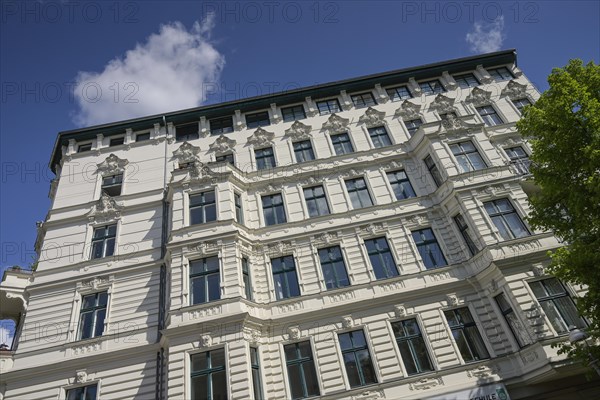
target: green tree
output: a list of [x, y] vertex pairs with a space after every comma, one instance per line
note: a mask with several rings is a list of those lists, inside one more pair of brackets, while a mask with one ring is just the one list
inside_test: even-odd
[[[519, 132], [530, 141], [533, 151], [531, 156], [532, 164], [531, 171], [540, 191], [529, 199], [532, 209], [529, 219], [530, 224], [537, 229], [552, 230], [565, 246], [553, 252], [550, 272], [557, 277], [570, 283], [587, 285], [588, 290], [584, 296], [576, 301], [579, 311], [590, 323], [587, 333], [593, 339], [600, 339], [600, 66], [591, 62], [586, 65], [580, 60], [571, 60], [566, 67], [554, 69], [548, 78], [549, 88], [534, 105], [526, 107], [523, 118], [516, 124]], [[567, 345], [563, 346], [561, 352], [580, 357], [585, 363], [589, 363], [588, 350]], [[596, 359], [600, 361], [600, 347], [592, 345], [591, 352]], [[597, 340], [589, 340], [590, 344]]]

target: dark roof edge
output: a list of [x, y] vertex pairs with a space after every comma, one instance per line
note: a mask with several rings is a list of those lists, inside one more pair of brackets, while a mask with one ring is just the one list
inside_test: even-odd
[[[201, 113], [216, 114], [219, 110], [228, 111], [259, 104], [269, 99], [269, 103], [275, 103], [279, 100], [291, 99], [295, 97], [304, 97], [317, 95], [317, 98], [327, 96], [329, 92], [343, 90], [343, 86], [359, 86], [375, 80], [380, 81], [389, 78], [396, 78], [402, 75], [428, 75], [444, 66], [444, 70], [452, 69], [452, 66], [459, 67], [475, 66], [479, 64], [498, 65], [516, 62], [516, 49], [509, 49], [496, 52], [466, 57], [379, 73], [304, 87], [292, 90], [262, 95], [230, 101], [136, 118], [71, 130], [59, 132], [56, 139], [49, 167], [55, 173], [54, 167], [58, 160], [62, 143], [82, 134], [101, 133], [107, 133], [107, 131], [123, 131], [128, 127], [139, 125], [148, 125], [161, 122], [164, 116], [167, 120], [187, 115]], [[419, 80], [426, 76], [420, 76]]]

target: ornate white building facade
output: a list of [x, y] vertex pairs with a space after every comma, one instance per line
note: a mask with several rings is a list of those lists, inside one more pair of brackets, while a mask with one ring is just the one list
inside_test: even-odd
[[13, 318], [18, 326], [12, 349], [1, 352], [0, 399], [362, 399], [465, 399], [580, 398], [599, 395], [597, 381], [586, 381], [585, 370], [559, 354], [552, 345], [565, 340], [571, 326], [586, 328], [572, 302], [582, 292], [546, 274], [547, 252], [560, 246], [551, 233], [533, 231], [524, 220], [528, 212], [527, 193], [534, 190], [528, 171], [530, 149], [514, 128], [523, 108], [540, 95], [516, 65], [516, 53], [511, 50], [341, 81], [287, 92], [59, 133], [52, 156], [51, 210], [38, 228], [39, 266], [33, 274], [8, 270], [0, 288], [3, 303], [2, 318]]

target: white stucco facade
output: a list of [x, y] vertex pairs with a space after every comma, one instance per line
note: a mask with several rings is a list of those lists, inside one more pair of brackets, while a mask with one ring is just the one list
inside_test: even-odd
[[[325, 89], [310, 88], [265, 99], [250, 99], [223, 105], [220, 117], [232, 115], [232, 132], [211, 135], [211, 115], [219, 114], [220, 105], [60, 134], [53, 160], [57, 176], [51, 187], [52, 206], [38, 232], [39, 266], [31, 276], [9, 272], [1, 288], [12, 299], [11, 312], [19, 322], [13, 351], [2, 353], [1, 399], [63, 399], [71, 389], [95, 385], [98, 399], [191, 399], [193, 395], [194, 366], [191, 358], [196, 354], [223, 354], [227, 399], [256, 399], [257, 376], [264, 399], [291, 399], [296, 388], [286, 350], [290, 344], [308, 343], [310, 351], [303, 364], [317, 374], [316, 388], [300, 382], [306, 397], [329, 399], [403, 399], [522, 398], [548, 398], [565, 393], [571, 398], [599, 392], [595, 383], [584, 380], [585, 370], [561, 356], [552, 345], [567, 339], [554, 315], [549, 315], [534, 283], [547, 280], [548, 251], [560, 245], [551, 233], [533, 231], [523, 219], [528, 213], [527, 193], [533, 189], [525, 158], [512, 161], [506, 149], [521, 148], [527, 156], [531, 150], [514, 128], [521, 114], [515, 100], [534, 102], [540, 95], [517, 66], [514, 52], [503, 52], [337, 83]], [[410, 343], [421, 343], [431, 366], [413, 374], [393, 327], [413, 319], [421, 331]], [[359, 386], [350, 376], [340, 335], [362, 331], [373, 374], [358, 365]], [[480, 337], [484, 347], [469, 360], [447, 313], [466, 308], [473, 319], [463, 331]], [[106, 292], [103, 319], [90, 338], [82, 339], [83, 298]], [[332, 288], [318, 251], [339, 246], [348, 282]], [[498, 200], [507, 200], [513, 209], [499, 219], [521, 220], [526, 233], [507, 239], [486, 207]], [[304, 189], [321, 186], [329, 213], [312, 217]], [[422, 251], [438, 251], [415, 242], [415, 233], [430, 230], [445, 261], [425, 261]], [[398, 200], [389, 173], [404, 170], [414, 194]], [[371, 203], [357, 208], [347, 182], [362, 177]], [[268, 225], [265, 197], [279, 195], [284, 208], [273, 209], [280, 223]], [[372, 260], [391, 256], [397, 272], [381, 279]], [[120, 195], [103, 195], [103, 177], [122, 176]], [[315, 159], [298, 163], [294, 143], [309, 141]], [[257, 151], [272, 148], [275, 168], [257, 169]], [[248, 129], [246, 115], [268, 111], [270, 125]], [[290, 256], [294, 266], [283, 282], [275, 270], [273, 261]], [[338, 155], [331, 135], [347, 134], [354, 151]], [[193, 223], [192, 209], [201, 193], [210, 198], [200, 212], [205, 222]], [[110, 255], [95, 257], [98, 228], [116, 226], [98, 250]], [[306, 117], [287, 122], [281, 108], [301, 105]], [[319, 102], [336, 98], [341, 110], [321, 116]], [[197, 123], [197, 138], [177, 136], [182, 123]], [[476, 250], [471, 251], [454, 217], [462, 215]], [[444, 91], [427, 95], [420, 83], [439, 79]], [[384, 127], [390, 141], [379, 146], [368, 129]], [[464, 158], [454, 145], [470, 142], [483, 163], [478, 168], [472, 148]], [[358, 107], [351, 97], [357, 93], [371, 93], [374, 104]], [[564, 284], [561, 303], [581, 294], [581, 288]], [[472, 73], [479, 84], [463, 88], [453, 77]], [[487, 124], [480, 107], [492, 106], [500, 123]], [[387, 90], [406, 85], [411, 98], [394, 99]], [[217, 270], [196, 272], [197, 263], [219, 260]], [[372, 240], [383, 239], [389, 248], [372, 256]], [[438, 186], [424, 160], [429, 156], [440, 172]], [[498, 78], [488, 71], [504, 67], [511, 77]], [[422, 125], [411, 134], [407, 122], [422, 119]], [[215, 159], [232, 153], [235, 166]], [[510, 306], [510, 313], [497, 302], [501, 294]], [[251, 361], [252, 348], [258, 353], [258, 369]], [[111, 139], [124, 137], [123, 144], [111, 145]], [[109, 249], [106, 240], [114, 240], [114, 252]], [[200, 292], [198, 276], [207, 292]], [[92, 149], [78, 152], [88, 142]], [[452, 111], [456, 117], [441, 118]]]

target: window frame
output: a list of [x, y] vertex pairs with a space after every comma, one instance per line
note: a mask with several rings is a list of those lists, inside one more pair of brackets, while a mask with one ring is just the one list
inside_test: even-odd
[[[288, 222], [287, 211], [285, 205], [285, 200], [281, 191], [277, 193], [266, 194], [261, 196], [261, 203], [264, 227], [271, 226], [283, 224]], [[268, 206], [268, 209], [274, 209], [273, 214], [276, 221], [272, 223], [268, 223], [264, 201], [267, 197], [271, 198], [271, 205]], [[276, 207], [281, 206], [283, 213], [283, 220], [279, 221], [277, 216], [277, 212]], [[279, 196], [281, 200], [281, 204], [274, 204], [273, 200], [275, 196]]]
[[[525, 331], [524, 325], [514, 309], [508, 296], [502, 291], [501, 291], [493, 297], [495, 303], [507, 326], [512, 334], [512, 336], [520, 349], [529, 346], [534, 342], [528, 336], [524, 338], [519, 335], [518, 332]], [[512, 314], [516, 321], [520, 326], [513, 326], [512, 319], [507, 317]], [[497, 299], [501, 297], [508, 307], [505, 310], [501, 302]], [[526, 339], [528, 343], [524, 341]]]
[[229, 152], [215, 155], [215, 162], [224, 162], [229, 164], [233, 166], [235, 166], [235, 156], [234, 152], [231, 151]]
[[[517, 172], [524, 175], [530, 173], [529, 168], [531, 164], [530, 154], [528, 153], [522, 145], [514, 145], [516, 146], [502, 148], [504, 152], [509, 159], [511, 164], [514, 165]], [[514, 149], [519, 149], [523, 152], [524, 156], [522, 156], [515, 154], [514, 156], [510, 153], [518, 153]]]
[[[101, 176], [101, 192], [111, 197], [116, 197], [121, 195], [123, 190], [124, 173], [123, 172], [111, 175], [107, 175]], [[110, 178], [112, 178], [112, 182], [110, 184], [106, 184], [105, 181]], [[114, 194], [111, 193], [114, 189], [115, 193], [118, 187], [118, 193]]]
[[[403, 120], [404, 127], [405, 127], [409, 135], [409, 137], [413, 137], [420, 128], [424, 123], [423, 119], [420, 117], [409, 120]], [[415, 124], [412, 124], [416, 121], [420, 121], [419, 122], [415, 127]], [[411, 123], [411, 126], [409, 126], [409, 123]]]
[[[424, 163], [429, 171], [429, 175], [432, 179], [438, 189], [445, 181], [443, 177], [439, 168], [438, 167], [436, 162], [431, 154], [428, 154], [423, 160]], [[428, 161], [429, 159], [432, 165], [429, 165]]]
[[[418, 84], [422, 94], [427, 96], [430, 95], [436, 95], [441, 94], [446, 92], [446, 89], [440, 80], [441, 79], [435, 78], [437, 79], [432, 79], [418, 82]], [[426, 91], [424, 88], [425, 84], [428, 89]]]
[[[479, 116], [487, 127], [492, 127], [501, 125], [505, 123], [504, 119], [496, 108], [493, 104], [484, 105], [475, 107], [477, 112]], [[487, 113], [482, 114], [483, 110], [488, 108], [494, 111], [492, 112], [485, 111]], [[495, 120], [494, 116], [496, 117], [498, 121]]]
[[[519, 113], [520, 115], [521, 113], [522, 116], [524, 107], [530, 106], [534, 104], [527, 96], [526, 96], [514, 99], [510, 99], [511, 103]], [[523, 102], [521, 101], [525, 101], [529, 104], [525, 104], [520, 106], [516, 103], [519, 102]]]
[[[91, 339], [101, 337], [103, 336], [108, 317], [108, 308], [110, 296], [109, 289], [90, 293], [81, 293], [81, 305], [79, 309], [77, 333], [77, 341]], [[91, 336], [83, 337], [84, 324], [83, 319], [84, 313], [87, 314], [92, 313], [93, 316], [91, 328]], [[84, 308], [85, 298], [95, 296], [93, 307]], [[100, 312], [104, 310], [104, 315], [101, 320], [100, 324], [98, 324], [98, 312]], [[99, 305], [100, 297], [101, 295], [105, 295], [105, 302], [103, 305]], [[102, 329], [100, 333], [97, 332], [99, 325]]]
[[[234, 132], [234, 124], [233, 117], [231, 115], [227, 116], [213, 118], [208, 121], [209, 125], [209, 131], [211, 136], [215, 136], [223, 134], [226, 134]], [[213, 127], [214, 124], [218, 125], [217, 127]], [[230, 126], [227, 122], [231, 122]]]
[[453, 218], [453, 220], [466, 245], [471, 257], [480, 252], [480, 250], [475, 241], [470, 234], [471, 228], [462, 214], [458, 212]]
[[116, 136], [118, 137], [113, 137], [109, 138], [109, 146], [107, 147], [113, 147], [120, 146], [125, 144], [125, 136]]
[[[330, 209], [327, 193], [324, 184], [305, 187], [302, 188], [303, 196], [309, 218], [314, 218], [332, 214], [331, 213], [331, 207]], [[326, 210], [326, 212], [322, 212], [320, 204], [319, 199], [324, 199]], [[314, 202], [315, 206], [314, 208], [317, 212], [316, 215], [311, 214], [311, 209], [309, 201]], [[321, 195], [315, 195], [313, 190], [317, 188], [321, 188], [324, 193]], [[313, 197], [307, 198], [307, 190], [312, 190]]]
[[266, 111], [262, 111], [246, 114], [245, 113], [246, 127], [249, 129], [254, 129], [271, 125], [271, 120], [269, 114], [269, 112], [265, 110]]
[[[412, 94], [410, 90], [407, 85], [398, 85], [400, 86], [395, 86], [390, 88], [386, 88], [386, 92], [391, 101], [391, 102], [395, 102], [413, 98]], [[406, 89], [407, 97], [402, 97], [404, 96], [400, 95], [398, 89], [400, 89], [401, 88]], [[394, 95], [390, 95], [390, 92], [394, 93], [392, 94]]]
[[[297, 163], [303, 163], [313, 161], [317, 158], [313, 146], [311, 139], [305, 139], [303, 140], [299, 140], [292, 143], [292, 147], [294, 152], [294, 156]], [[298, 158], [300, 154], [302, 159]], [[297, 148], [297, 146], [301, 146], [301, 148]], [[306, 157], [308, 154], [309, 158]], [[308, 144], [308, 147], [305, 145]]]
[[[281, 301], [302, 296], [298, 271], [295, 258], [293, 254], [283, 255], [284, 256], [270, 258], [271, 269], [271, 273], [273, 280], [273, 287], [275, 294], [275, 301]], [[276, 279], [276, 275], [283, 275], [283, 280], [281, 286], [281, 293], [278, 291], [277, 286], [278, 279]], [[295, 287], [290, 286], [288, 274], [292, 273], [295, 278]], [[279, 271], [275, 271], [274, 265], [274, 261], [279, 261], [283, 265]], [[292, 267], [287, 266], [286, 259], [291, 259]], [[294, 288], [298, 292], [294, 295]]]
[[[114, 223], [98, 226], [94, 226], [92, 230], [91, 246], [90, 251], [90, 259], [100, 259], [113, 256], [115, 255], [117, 249], [117, 245], [118, 223], [114, 222]], [[95, 252], [94, 251], [95, 243], [99, 243], [102, 242], [102, 255], [97, 257], [94, 256]], [[106, 234], [101, 237], [95, 239], [96, 231], [102, 229], [107, 230]], [[109, 254], [107, 254], [107, 247], [108, 249], [107, 242], [113, 239], [112, 248], [112, 252]], [[114, 226], [115, 232], [114, 234], [110, 234], [110, 228]]]
[[87, 142], [83, 143], [77, 143], [77, 146], [76, 153], [80, 153], [93, 150], [92, 149], [93, 143], [91, 142]]
[[[474, 73], [470, 72], [466, 72], [468, 73], [463, 73], [457, 74], [452, 76], [455, 81], [460, 88], [463, 89], [467, 89], [479, 86], [481, 83]], [[473, 83], [468, 81], [468, 78], [472, 78], [475, 82], [475, 84], [471, 84]], [[466, 85], [462, 85], [462, 84], [458, 82], [462, 80], [465, 84]]]
[[[282, 344], [282, 350], [285, 366], [285, 370], [287, 377], [287, 386], [289, 390], [290, 399], [294, 400], [321, 396], [321, 390], [319, 376], [317, 373], [314, 353], [313, 348], [313, 343], [309, 340], [302, 340], [297, 342]], [[290, 366], [294, 366], [298, 365], [299, 376], [300, 375], [302, 395], [299, 397], [294, 397], [294, 391], [292, 383], [292, 375], [290, 371]], [[305, 374], [306, 370], [304, 365], [309, 363], [309, 367], [313, 368], [309, 371], [313, 373], [313, 377], [316, 384], [318, 393], [309, 393], [307, 381]], [[310, 357], [303, 357], [301, 353], [300, 346], [305, 344], [308, 343], [310, 350]], [[290, 361], [287, 356], [287, 349], [292, 346], [294, 346], [295, 354], [296, 358]]]
[[[192, 306], [202, 304], [207, 304], [221, 299], [221, 286], [222, 281], [221, 272], [222, 267], [220, 257], [216, 255], [208, 255], [204, 257], [192, 259], [188, 261], [188, 269], [189, 295], [189, 305]], [[204, 283], [204, 298], [197, 302], [195, 301], [193, 280], [202, 279]], [[208, 279], [216, 276], [217, 278], [216, 286], [217, 285], [216, 291], [217, 297], [215, 298], [211, 298], [211, 293], [210, 289], [211, 283]], [[203, 263], [203, 268], [200, 272], [192, 273], [192, 268], [194, 263]], [[216, 269], [209, 270], [209, 260], [215, 260]]]
[[[490, 352], [482, 334], [480, 328], [469, 307], [465, 305], [465, 306], [444, 310], [443, 311], [445, 322], [446, 320], [446, 325], [450, 332], [451, 339], [461, 358], [462, 362], [466, 364], [479, 362], [483, 360], [487, 360], [492, 358], [492, 354]], [[471, 359], [467, 360], [460, 347], [456, 338], [455, 339], [454, 331], [461, 331], [464, 341], [468, 348], [470, 355], [474, 356], [473, 348], [476, 347], [466, 338], [468, 337], [465, 333], [465, 329], [469, 329], [469, 332], [475, 332], [479, 340], [483, 350], [488, 354], [484, 355], [477, 355]], [[472, 321], [465, 324], [462, 320], [462, 316], [458, 315], [459, 310], [467, 310]], [[455, 319], [461, 323], [455, 326], [451, 325], [446, 313], [450, 313], [451, 311], [454, 315]]]
[[[508, 67], [504, 66], [500, 66], [498, 67], [490, 68], [486, 68], [486, 70], [490, 76], [494, 79], [495, 82], [501, 82], [513, 79], [515, 78], [513, 73], [512, 72]], [[508, 72], [508, 76], [504, 76], [502, 72], [498, 72], [501, 71], [504, 70]]]
[[[456, 162], [460, 174], [482, 170], [488, 168], [488, 164], [485, 160], [475, 143], [471, 140], [464, 140], [457, 142], [449, 143], [448, 146]], [[471, 156], [479, 158], [481, 166], [480, 168], [476, 168], [476, 163], [473, 162]], [[466, 150], [464, 147], [465, 144], [469, 144], [472, 146], [472, 150]], [[467, 165], [468, 169], [464, 170]], [[454, 150], [458, 148], [458, 152]]]
[[[395, 197], [395, 201], [399, 201], [404, 200], [415, 197], [418, 197], [410, 180], [407, 173], [404, 169], [397, 169], [399, 170], [386, 171], [387, 180], [390, 186]], [[404, 197], [399, 197], [397, 192], [396, 187], [400, 188]], [[406, 195], [406, 186], [410, 189], [412, 195]], [[397, 176], [399, 173], [403, 173], [405, 178], [398, 179]], [[393, 175], [394, 180], [393, 182], [390, 175]]]
[[[483, 202], [483, 207], [492, 225], [498, 232], [503, 241], [518, 239], [524, 237], [531, 236], [531, 232], [523, 220], [520, 214], [514, 206], [511, 200], [506, 197], [500, 197], [502, 198], [491, 199], [487, 201]], [[515, 235], [510, 225], [504, 216], [515, 213], [515, 214], [526, 234], [519, 236]], [[502, 201], [505, 200], [513, 211], [499, 211], [500, 209], [495, 203]], [[500, 217], [505, 232], [508, 232], [510, 237], [507, 238], [502, 234], [503, 230], [499, 228], [495, 221], [494, 217]], [[487, 204], [492, 204], [497, 211], [492, 215], [488, 212]]]
[[[318, 256], [324, 283], [327, 290], [333, 290], [351, 286], [350, 278], [348, 274], [348, 270], [344, 258], [344, 251], [338, 243], [337, 245], [330, 246], [317, 249], [317, 256]], [[338, 270], [335, 265], [341, 262], [341, 268], [342, 266], [344, 276], [338, 277]], [[330, 250], [337, 249], [339, 252], [339, 257], [334, 259]], [[330, 286], [327, 280], [327, 275], [332, 275], [333, 279], [332, 283]], [[327, 257], [325, 261], [322, 252], [326, 251]], [[330, 269], [332, 273], [327, 274], [325, 269]], [[344, 284], [344, 279], [348, 283]]]
[[[306, 119], [306, 111], [303, 104], [297, 104], [299, 105], [294, 105], [286, 107], [281, 107], [281, 111], [283, 122], [292, 122], [300, 120]], [[292, 115], [293, 119], [286, 119], [286, 111], [289, 111], [287, 110], [291, 110]], [[297, 114], [298, 108], [301, 108], [302, 112], [302, 117], [298, 119]]]
[[[339, 101], [337, 97], [326, 99], [316, 101], [315, 103], [320, 116], [335, 114], [336, 113], [343, 112]], [[324, 103], [327, 107], [327, 112], [325, 112], [324, 107], [321, 107]], [[334, 109], [334, 111], [331, 110]]]
[[242, 279], [244, 286], [244, 292], [247, 300], [253, 301], [253, 294], [252, 279], [250, 271], [250, 263], [248, 257], [243, 254], [240, 259], [242, 274]]
[[135, 135], [135, 142], [139, 142], [148, 141], [151, 139], [151, 133], [149, 132], [140, 132]]
[[93, 400], [97, 400], [101, 398], [97, 395], [100, 393], [100, 381], [94, 382], [86, 382], [85, 384], [81, 385], [74, 386], [64, 387], [64, 396], [60, 396], [60, 398], [64, 398], [65, 400], [69, 400], [69, 392], [72, 391], [78, 390], [83, 388], [85, 390], [79, 398], [75, 398], [75, 400], [84, 400], [87, 398], [86, 393], [87, 393], [87, 389], [91, 387], [95, 387], [95, 394]]
[[[421, 322], [417, 316], [414, 316], [394, 321], [390, 321], [390, 326], [398, 354], [405, 372], [407, 376], [413, 376], [436, 371], [435, 365], [431, 354], [431, 350], [426, 339], [426, 335], [421, 328]], [[401, 337], [396, 334], [395, 326], [402, 324], [404, 329], [404, 322], [413, 321], [419, 331], [418, 335], [414, 334]], [[417, 360], [416, 354], [417, 352], [414, 348], [412, 340], [418, 340], [420, 339], [425, 350], [430, 369], [425, 369], [420, 365], [422, 360]], [[414, 368], [417, 372], [410, 373], [399, 342], [405, 342], [410, 343], [409, 350]], [[403, 332], [407, 332], [405, 328]]]
[[[254, 400], [265, 400], [263, 385], [261, 362], [260, 351], [258, 346], [249, 345], [249, 348], [251, 373], [252, 377], [252, 384], [253, 390]], [[255, 358], [256, 362], [252, 359]], [[252, 354], [254, 349], [254, 355]], [[257, 377], [255, 381], [255, 376]]]
[[[363, 243], [367, 257], [375, 278], [375, 280], [383, 280], [393, 278], [399, 276], [400, 272], [397, 261], [391, 246], [390, 245], [390, 241], [388, 237], [384, 235], [385, 236], [380, 236], [363, 239]], [[392, 262], [393, 270], [388, 270], [385, 260], [386, 259], [385, 254], [389, 254], [389, 258]], [[386, 249], [381, 250], [378, 248], [380, 239], [384, 241], [386, 245]], [[376, 270], [372, 256], [376, 256], [380, 264]], [[372, 241], [375, 251], [369, 251], [369, 245]], [[381, 272], [385, 273], [385, 275], [378, 276], [377, 269], [381, 268]]]
[[244, 224], [244, 212], [243, 208], [242, 195], [234, 190], [234, 217], [235, 221], [239, 224]]
[[[205, 224], [218, 221], [218, 211], [217, 204], [218, 204], [216, 191], [214, 188], [211, 190], [206, 190], [193, 193], [189, 193], [189, 198], [188, 196], [189, 204], [188, 210], [189, 214], [189, 226]], [[201, 210], [201, 218], [200, 222], [193, 222], [193, 211], [197, 210]], [[212, 206], [214, 210], [214, 219], [209, 220], [207, 217], [208, 211]], [[212, 193], [213, 198], [212, 202], [204, 200], [205, 195]], [[200, 197], [202, 198], [201, 203], [193, 205], [193, 198]]]
[[[199, 129], [199, 122], [190, 122], [188, 123], [184, 123], [174, 126], [175, 130], [175, 142], [182, 142], [199, 139], [200, 138]], [[190, 132], [182, 133], [184, 132], [178, 133], [179, 128], [183, 129], [184, 127], [189, 129], [189, 127], [193, 127]]]

